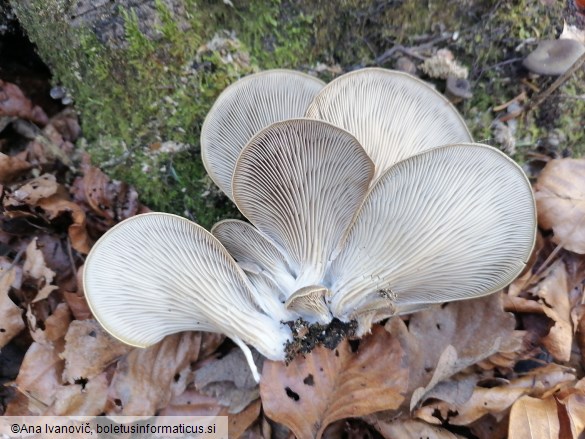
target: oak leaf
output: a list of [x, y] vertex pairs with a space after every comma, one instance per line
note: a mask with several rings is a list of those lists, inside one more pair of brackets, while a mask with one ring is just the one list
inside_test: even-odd
[[337, 420], [349, 417], [358, 417], [378, 411], [398, 408], [404, 399], [404, 394], [408, 387], [408, 369], [404, 351], [397, 337], [393, 337], [383, 327], [373, 326], [372, 334], [361, 339], [355, 353], [350, 343], [346, 339], [334, 350], [318, 347], [305, 357], [296, 357], [288, 366], [281, 362], [265, 361], [260, 386], [261, 397], [266, 415], [271, 419], [287, 426], [300, 438], [320, 437], [327, 426]]
[[581, 254], [585, 254], [585, 159], [567, 159], [550, 160], [542, 171], [535, 186], [535, 197], [537, 206], [539, 225], [544, 229], [548, 230], [552, 229], [554, 233], [553, 241], [568, 250]]
[[0, 260], [0, 348], [4, 347], [12, 338], [25, 328], [25, 324], [22, 315], [22, 309], [15, 304], [9, 297], [10, 288], [13, 286], [17, 276], [17, 267], [12, 267], [10, 262], [3, 259]]

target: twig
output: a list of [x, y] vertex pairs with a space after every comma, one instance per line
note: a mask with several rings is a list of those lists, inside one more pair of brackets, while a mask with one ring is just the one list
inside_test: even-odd
[[536, 96], [521, 109], [515, 112], [509, 114], [499, 119], [503, 122], [516, 118], [524, 112], [527, 112], [537, 107], [556, 90], [570, 78], [585, 62], [585, 53], [579, 57], [567, 71], [558, 78], [543, 92]]
[[519, 95], [504, 103], [497, 106], [492, 109], [493, 112], [498, 112], [506, 109], [512, 104], [518, 102], [522, 102], [527, 99], [526, 91], [522, 91]]
[[9, 272], [13, 269], [20, 260], [22, 256], [25, 251], [25, 249], [21, 249], [17, 254], [14, 259], [11, 263], [9, 267], [1, 274], [0, 275], [0, 280], [2, 280], [6, 275]]

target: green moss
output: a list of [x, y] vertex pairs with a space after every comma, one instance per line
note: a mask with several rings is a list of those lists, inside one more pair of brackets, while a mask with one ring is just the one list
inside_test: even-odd
[[[132, 10], [121, 13], [126, 37], [125, 47], [108, 48], [88, 29], [70, 27], [66, 21], [68, 0], [30, 0], [25, 7], [15, 1], [15, 10], [53, 70], [55, 81], [66, 86], [76, 100], [89, 150], [96, 164], [104, 165], [110, 174], [136, 184], [143, 201], [153, 208], [190, 216], [208, 227], [218, 218], [236, 215], [235, 208], [210, 185], [198, 153], [200, 127], [214, 100], [225, 87], [245, 74], [262, 69], [282, 67], [304, 69], [318, 62], [338, 63], [345, 67], [375, 64], [375, 59], [395, 44], [415, 46], [440, 34], [441, 30], [461, 32], [458, 40], [437, 40], [433, 47], [447, 47], [454, 51], [457, 59], [469, 67], [474, 93], [473, 99], [459, 106], [476, 139], [490, 142], [494, 114], [490, 109], [520, 94], [523, 88], [516, 73], [518, 63], [500, 64], [505, 60], [520, 57], [531, 49], [525, 43], [526, 38], [553, 38], [559, 32], [561, 4], [548, 7], [535, 0], [519, 0], [508, 2], [461, 0], [455, 9], [449, 0], [389, 2], [377, 0], [345, 0], [338, 2], [299, 2], [292, 0], [233, 0], [233, 6], [213, 0], [184, 0], [188, 30], [180, 29], [176, 18], [161, 0], [154, 0], [158, 17], [157, 39], [148, 38], [141, 32], [138, 18]], [[576, 122], [585, 109], [585, 102], [577, 97], [584, 94], [582, 72], [564, 86], [558, 106], [561, 110], [553, 125], [567, 133], [566, 147], [582, 155], [585, 135]], [[526, 148], [530, 148], [548, 132], [538, 121], [544, 119], [539, 110], [520, 120], [517, 136]], [[155, 151], [165, 141], [189, 145], [191, 149], [175, 154], [160, 154]], [[545, 79], [540, 78], [535, 84], [546, 87]], [[390, 59], [385, 67], [393, 67], [394, 60]]]

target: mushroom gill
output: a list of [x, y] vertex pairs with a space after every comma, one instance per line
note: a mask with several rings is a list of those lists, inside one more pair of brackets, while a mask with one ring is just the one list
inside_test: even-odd
[[330, 307], [334, 315], [342, 319], [351, 319], [363, 309], [367, 310], [376, 293], [384, 290], [392, 291], [392, 306], [398, 315], [431, 304], [478, 297], [497, 291], [511, 282], [524, 268], [534, 245], [536, 222], [535, 207], [530, 184], [520, 167], [503, 153], [489, 146], [478, 144], [458, 144], [444, 146], [420, 153], [394, 165], [374, 183], [356, 218], [342, 251], [332, 265], [327, 278], [333, 292]]
[[342, 75], [328, 84], [315, 96], [306, 113], [307, 117], [324, 120], [343, 128], [354, 134], [376, 166], [375, 178], [379, 177], [388, 168], [401, 160], [430, 148], [453, 143], [472, 142], [471, 136], [462, 117], [448, 100], [428, 84], [406, 73], [377, 68], [367, 68]]
[[258, 376], [247, 344], [252, 345], [268, 358], [279, 360], [284, 359], [283, 346], [291, 332], [272, 317], [261, 312], [255, 302], [255, 295], [245, 275], [222, 245], [209, 232], [187, 219], [164, 213], [148, 213], [129, 218], [109, 230], [93, 247], [86, 260], [83, 279], [87, 300], [93, 315], [108, 332], [125, 343], [140, 347], [150, 346], [170, 334], [190, 330], [217, 332], [225, 334], [243, 349], [254, 373]]
[[300, 72], [276, 69], [262, 72], [244, 77], [226, 88], [216, 101], [205, 119], [201, 133], [201, 153], [203, 162], [208, 173], [217, 185], [228, 197], [232, 198], [232, 177], [237, 158], [245, 145], [257, 132], [274, 122], [303, 116], [309, 103], [325, 84], [318, 79]]

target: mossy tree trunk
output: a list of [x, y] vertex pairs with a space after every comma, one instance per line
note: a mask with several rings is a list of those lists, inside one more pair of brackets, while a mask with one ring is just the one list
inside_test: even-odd
[[[72, 96], [80, 113], [87, 148], [95, 161], [116, 177], [126, 179], [137, 186], [145, 202], [154, 208], [188, 216], [208, 227], [220, 217], [235, 214], [231, 204], [217, 193], [207, 178], [198, 153], [199, 130], [206, 113], [219, 93], [229, 84], [241, 76], [257, 70], [276, 67], [309, 70], [319, 63], [340, 64], [343, 69], [376, 64], [376, 58], [394, 45], [413, 46], [447, 34], [444, 40], [458, 45], [459, 55], [474, 63], [494, 63], [519, 43], [510, 37], [510, 42], [493, 44], [486, 39], [499, 32], [504, 36], [536, 28], [535, 15], [544, 29], [552, 12], [542, 10], [542, 1], [520, 0], [503, 4], [494, 0], [411, 0], [407, 1], [347, 0], [337, 2], [282, 0], [9, 0], [20, 22], [53, 72], [55, 84], [64, 86]], [[487, 110], [494, 93], [493, 89], [486, 89], [485, 95], [478, 95], [475, 102]], [[487, 13], [499, 23], [497, 28], [485, 19]], [[326, 80], [331, 78], [331, 71], [326, 69], [320, 73]], [[533, 15], [526, 15], [528, 4], [536, 8]], [[456, 43], [448, 35], [461, 34]], [[393, 58], [383, 66], [393, 67]]]

